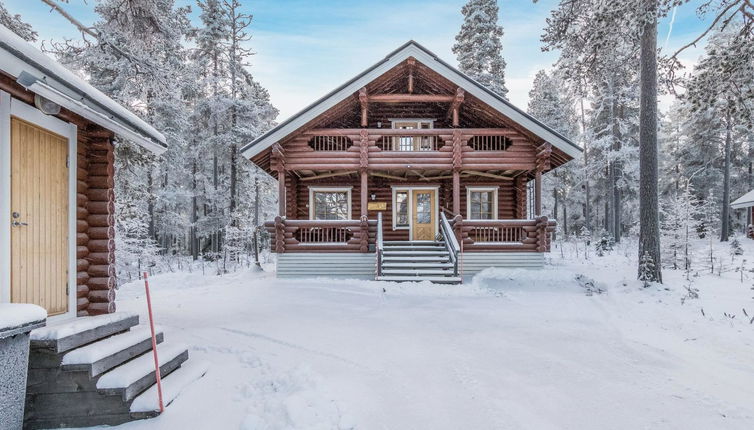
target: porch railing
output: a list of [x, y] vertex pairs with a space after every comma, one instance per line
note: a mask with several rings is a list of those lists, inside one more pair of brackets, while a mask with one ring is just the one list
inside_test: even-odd
[[377, 221], [370, 221], [365, 218], [360, 220], [288, 220], [278, 216], [274, 221], [265, 223], [265, 227], [271, 236], [271, 248], [276, 253], [297, 252], [369, 252], [370, 246], [374, 245], [377, 229]]
[[375, 244], [376, 262], [376, 273], [377, 277], [382, 275], [383, 249], [384, 248], [383, 241], [383, 229], [382, 212], [378, 212], [377, 226], [376, 231], [376, 240]]
[[440, 211], [440, 230], [442, 235], [451, 260], [454, 266], [454, 276], [458, 276], [459, 272], [459, 258], [461, 253], [461, 249], [456, 237], [456, 235], [444, 212]]
[[461, 220], [460, 225], [454, 225], [455, 229], [460, 232], [460, 236], [463, 243], [464, 251], [511, 251], [534, 252], [546, 252], [550, 250], [550, 238], [555, 229], [555, 222], [545, 217], [540, 217], [535, 219], [521, 220]]

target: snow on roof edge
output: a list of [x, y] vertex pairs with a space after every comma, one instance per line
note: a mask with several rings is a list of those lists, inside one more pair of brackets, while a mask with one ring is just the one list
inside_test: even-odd
[[[442, 60], [435, 54], [414, 40], [409, 40], [386, 56], [386, 57], [276, 126], [240, 149], [245, 158], [251, 158], [273, 143], [293, 132], [301, 126], [336, 104], [358, 89], [351, 91], [349, 87], [361, 87], [383, 73], [383, 68], [388, 70], [410, 56], [423, 57], [424, 61], [418, 60], [451, 81], [461, 80], [466, 84], [471, 84], [471, 88], [456, 83], [491, 106], [523, 126], [536, 135], [575, 158], [583, 149], [559, 133], [468, 76]], [[431, 64], [432, 60], [448, 70], [443, 71]], [[456, 76], [448, 76], [449, 72]], [[404, 55], [398, 56], [402, 51]], [[384, 66], [391, 63], [389, 67]]]
[[754, 190], [752, 190], [732, 202], [730, 206], [735, 209], [745, 208], [754, 206]]
[[136, 132], [144, 135], [161, 147], [167, 148], [165, 136], [136, 115], [66, 68], [52, 59], [5, 27], [0, 24], [0, 57], [5, 52], [19, 61], [2, 61], [0, 68], [15, 78], [25, 71], [29, 73], [73, 99], [84, 103], [92, 109], [122, 123], [124, 127], [132, 129]]

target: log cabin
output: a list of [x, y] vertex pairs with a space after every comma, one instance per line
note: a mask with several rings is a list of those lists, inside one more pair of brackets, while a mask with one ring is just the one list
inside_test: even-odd
[[582, 148], [446, 63], [418, 43], [411, 40], [368, 69], [242, 148], [242, 154], [279, 181], [279, 215], [264, 224], [271, 236], [271, 249], [277, 253], [277, 277], [336, 276], [398, 281], [427, 280], [452, 284], [487, 267], [541, 267], [556, 224], [542, 212], [542, 175], [579, 156]]
[[165, 137], [152, 127], [6, 28], [0, 25], [0, 189], [0, 302], [34, 303], [45, 308], [52, 320], [115, 312], [114, 181], [114, 163], [113, 138], [115, 133], [159, 154], [166, 150]]
[[731, 208], [736, 209], [744, 209], [746, 212], [746, 218], [747, 220], [745, 229], [745, 233], [748, 238], [754, 239], [754, 190], [751, 190], [731, 203]]

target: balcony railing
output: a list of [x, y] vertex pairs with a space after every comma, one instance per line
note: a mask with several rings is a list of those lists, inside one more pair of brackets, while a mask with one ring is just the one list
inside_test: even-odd
[[376, 143], [377, 147], [384, 151], [435, 151], [438, 149], [440, 140], [439, 140], [438, 136], [415, 136], [407, 134], [402, 136], [384, 136], [378, 139]]

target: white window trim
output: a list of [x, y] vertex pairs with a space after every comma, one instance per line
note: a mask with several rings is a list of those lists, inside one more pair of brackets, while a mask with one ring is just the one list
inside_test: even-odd
[[309, 220], [315, 220], [314, 215], [314, 192], [347, 192], [347, 219], [350, 220], [352, 219], [352, 186], [344, 187], [338, 187], [321, 186], [317, 187], [309, 187]]
[[471, 192], [493, 192], [493, 220], [497, 220], [499, 211], [498, 210], [498, 195], [499, 187], [479, 186], [467, 186], [467, 203], [466, 212], [468, 220], [475, 220], [471, 218]]
[[[392, 207], [392, 230], [409, 230], [409, 239], [413, 241], [413, 190], [431, 190], [435, 191], [434, 205], [435, 219], [435, 229], [434, 233], [436, 237], [439, 230], [439, 190], [440, 186], [410, 186], [392, 185], [392, 199], [391, 203]], [[397, 218], [396, 207], [396, 193], [399, 191], [407, 191], [409, 194], [408, 217], [409, 221], [409, 225], [396, 227], [394, 222]]]
[[66, 313], [50, 317], [48, 323], [75, 317], [77, 309], [76, 278], [76, 248], [77, 172], [77, 128], [75, 124], [65, 122], [52, 116], [47, 115], [35, 108], [21, 101], [13, 99], [8, 92], [0, 91], [0, 192], [0, 247], [0, 303], [10, 303], [11, 262], [10, 241], [11, 236], [10, 199], [11, 185], [10, 120], [11, 116], [27, 121], [52, 132], [68, 138], [68, 309]]

